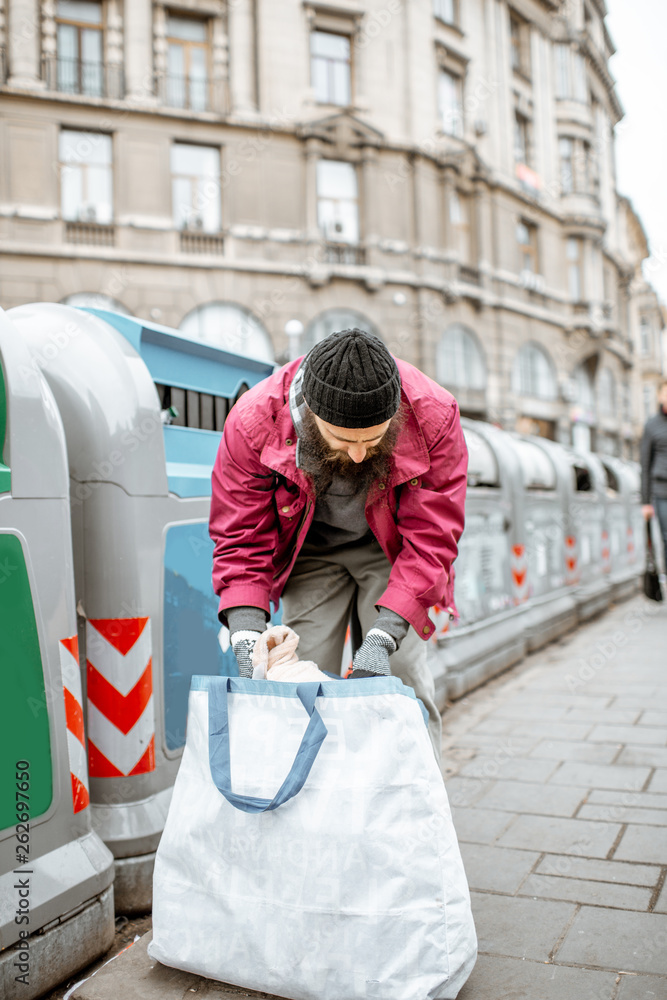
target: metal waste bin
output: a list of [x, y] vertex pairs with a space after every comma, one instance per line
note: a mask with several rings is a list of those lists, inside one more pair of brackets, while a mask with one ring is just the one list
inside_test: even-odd
[[552, 442], [544, 441], [541, 446], [548, 448], [565, 488], [565, 580], [576, 600], [578, 620], [584, 621], [605, 609], [611, 598], [611, 587], [604, 554], [607, 511], [606, 478], [600, 458], [592, 453], [574, 452]]
[[11, 318], [35, 357], [41, 357], [50, 338], [60, 337], [63, 347], [43, 368], [63, 419], [69, 455], [77, 607], [80, 615], [80, 640], [87, 662], [87, 724], [93, 824], [115, 855], [117, 912], [141, 912], [151, 908], [154, 854], [161, 835], [184, 742], [188, 691], [191, 673], [231, 673], [237, 669], [232, 653], [223, 654], [218, 643], [217, 601], [211, 587], [212, 543], [208, 535], [211, 471], [226, 414], [237, 395], [273, 371], [273, 365], [242, 357], [184, 338], [170, 329], [110, 312], [41, 304], [12, 309]]
[[[638, 558], [642, 550], [638, 552], [634, 537], [637, 526], [643, 528], [640, 501], [640, 479], [638, 467], [614, 457], [604, 455], [599, 457], [603, 467], [606, 479], [607, 514], [606, 525], [603, 535], [603, 566], [609, 575], [613, 600], [621, 600], [630, 597], [637, 591], [643, 566]], [[640, 531], [642, 543], [644, 539], [644, 532]]]
[[534, 651], [576, 626], [578, 618], [576, 600], [566, 582], [565, 567], [566, 508], [568, 495], [566, 478], [562, 471], [560, 475], [553, 454], [560, 446], [536, 437], [511, 434], [511, 440], [518, 453], [522, 473], [525, 544], [526, 550], [529, 606], [524, 622], [526, 642], [529, 651]]
[[521, 519], [521, 475], [518, 457], [506, 433], [488, 424], [465, 418], [461, 421], [469, 455], [468, 478], [464, 529], [455, 566], [455, 601], [460, 617], [438, 633], [435, 651], [431, 651], [430, 664], [441, 693], [455, 699], [523, 658], [526, 647], [522, 620], [526, 612], [525, 555], [520, 527]]
[[2, 998], [31, 998], [39, 996], [105, 952], [114, 937], [113, 857], [96, 833], [92, 832], [76, 627], [67, 450], [61, 419], [54, 398], [41, 372], [41, 360], [59, 349], [58, 341], [45, 340], [43, 356], [34, 358], [0, 309], [0, 629], [2, 636], [3, 719], [0, 728], [2, 778], [0, 812], [0, 979]]

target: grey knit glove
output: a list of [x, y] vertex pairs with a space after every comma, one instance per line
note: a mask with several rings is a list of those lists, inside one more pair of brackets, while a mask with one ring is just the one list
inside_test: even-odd
[[255, 644], [261, 633], [256, 631], [244, 630], [233, 633], [230, 638], [230, 643], [236, 657], [239, 669], [239, 673], [241, 677], [252, 678], [253, 673], [252, 656]]
[[353, 659], [353, 670], [349, 677], [354, 680], [362, 677], [385, 676], [391, 675], [389, 657], [397, 648], [397, 642], [391, 635], [378, 628], [372, 628], [367, 634], [361, 646]]

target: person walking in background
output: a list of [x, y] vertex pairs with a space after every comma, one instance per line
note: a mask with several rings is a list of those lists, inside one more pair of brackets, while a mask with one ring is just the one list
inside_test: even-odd
[[220, 599], [219, 618], [227, 626], [241, 676], [251, 676], [253, 647], [265, 627], [271, 606], [282, 597], [284, 622], [300, 635], [299, 656], [330, 672], [340, 673], [349, 614], [356, 614], [365, 638], [354, 656], [352, 678], [396, 675], [413, 689], [428, 711], [430, 737], [439, 761], [441, 724], [425, 643], [435, 630], [427, 612], [437, 603], [455, 613], [452, 566], [463, 529], [468, 456], [455, 398], [408, 362], [397, 361], [379, 338], [357, 329], [336, 332], [314, 347], [307, 356], [290, 363], [240, 397], [226, 421], [213, 472], [210, 533], [214, 542], [213, 585]]
[[655, 515], [658, 519], [662, 537], [665, 562], [667, 568], [667, 377], [661, 381], [658, 391], [658, 399], [659, 407], [657, 413], [646, 422], [643, 433], [640, 452], [641, 468], [641, 489], [642, 511], [645, 519], [649, 520]]

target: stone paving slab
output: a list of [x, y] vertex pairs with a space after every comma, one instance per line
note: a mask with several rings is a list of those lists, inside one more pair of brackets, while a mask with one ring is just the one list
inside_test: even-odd
[[667, 996], [667, 979], [663, 978], [637, 975], [623, 975], [621, 979], [616, 1000], [665, 1000]]
[[554, 787], [550, 785], [506, 780], [498, 780], [478, 801], [479, 807], [497, 809], [518, 813], [568, 817], [573, 815], [588, 793], [587, 788], [565, 787]]
[[641, 808], [619, 804], [614, 806], [597, 804], [585, 804], [577, 814], [578, 818], [660, 826], [664, 829], [667, 825], [667, 810]]
[[574, 741], [586, 739], [592, 728], [590, 723], [542, 722], [533, 721], [522, 723], [510, 723], [512, 728], [508, 731], [510, 735], [525, 736], [534, 736], [542, 739], [567, 740]]
[[[486, 718], [497, 719], [503, 719], [517, 721], [528, 721], [532, 724], [535, 720], [535, 709], [533, 705], [525, 705], [509, 702], [494, 709]], [[555, 706], [551, 705], [542, 705], [539, 710], [540, 720], [559, 721], [563, 719], [568, 710], [566, 705]], [[589, 720], [583, 718], [582, 722], [586, 722], [590, 726]]]
[[555, 741], [551, 740], [539, 742], [530, 752], [529, 757], [534, 758], [545, 758], [560, 761], [578, 761], [584, 763], [595, 763], [610, 764], [618, 754], [618, 748], [601, 744], [591, 744], [581, 741]]
[[153, 935], [150, 931], [124, 953], [100, 970], [90, 979], [74, 991], [70, 1000], [184, 1000], [189, 997], [198, 1000], [209, 998], [217, 1000], [237, 1000], [241, 997], [266, 998], [268, 994], [253, 992], [207, 979], [162, 965], [149, 957], [146, 948]]
[[569, 903], [548, 901], [473, 892], [471, 896], [473, 912], [477, 930], [479, 951], [483, 953], [547, 961], [575, 913], [575, 906]]
[[[648, 826], [628, 825], [613, 856], [619, 860], [634, 861], [662, 864], [667, 863], [667, 834], [664, 828], [660, 828]], [[667, 939], [664, 945], [667, 952]]]
[[667, 793], [667, 769], [657, 769], [654, 774], [649, 784], [648, 788], [648, 792]]
[[[616, 992], [616, 976], [612, 973], [560, 966], [513, 958], [480, 955], [470, 978], [459, 994], [458, 1000], [613, 1000]], [[638, 1000], [638, 997], [632, 996], [623, 1000]], [[647, 1000], [654, 999], [647, 994]]]
[[649, 888], [615, 884], [598, 881], [587, 881], [570, 877], [558, 877], [535, 874], [528, 876], [519, 889], [520, 896], [535, 896], [547, 899], [568, 901], [605, 907], [610, 907], [647, 912], [654, 891]]
[[[577, 785], [581, 787], [596, 788], [613, 788], [634, 791], [642, 790], [650, 774], [650, 767], [642, 767], [598, 765], [570, 762], [565, 762], [554, 775], [550, 782], [556, 784]], [[627, 765], [636, 762], [627, 760]]]
[[642, 765], [651, 768], [667, 768], [667, 748], [652, 748], [636, 746], [625, 746], [617, 759], [617, 763], [624, 765]]
[[627, 805], [629, 800], [633, 806], [640, 808], [667, 810], [667, 794], [654, 793], [650, 791], [644, 792], [621, 793], [611, 790], [594, 790], [590, 792], [587, 802], [591, 804]]
[[667, 730], [667, 712], [662, 712], [648, 711], [643, 713], [637, 723], [642, 726], [656, 726]]
[[452, 809], [469, 807], [475, 804], [480, 797], [491, 787], [492, 782], [470, 777], [463, 777], [457, 775], [446, 779], [445, 784], [450, 805]]
[[607, 910], [585, 906], [577, 914], [554, 958], [557, 962], [667, 975], [667, 915], [652, 913], [633, 913], [612, 909]]
[[615, 710], [609, 709], [596, 710], [575, 708], [568, 711], [565, 717], [565, 721], [599, 723], [607, 725], [632, 725], [637, 722], [642, 714], [639, 710], [625, 710], [619, 709]]
[[546, 854], [534, 871], [549, 875], [568, 875], [573, 878], [643, 886], [656, 887], [660, 878], [662, 869], [658, 866], [591, 859], [581, 857]]
[[605, 858], [612, 847], [621, 829], [620, 825], [572, 819], [529, 815], [518, 817], [509, 828], [498, 840], [498, 845], [523, 849], [545, 851], [564, 854], [574, 854], [582, 856]]
[[513, 894], [541, 856], [538, 852], [522, 851], [485, 845], [468, 843], [461, 841], [460, 848], [470, 889], [494, 891]]
[[660, 895], [653, 908], [654, 912], [667, 913], [667, 879], [663, 885]]
[[[459, 840], [477, 843], [490, 844], [511, 824], [514, 818], [511, 814], [499, 811], [473, 808], [452, 808], [452, 814], [455, 827]], [[506, 845], [510, 846], [524, 846], [522, 845]]]
[[595, 726], [588, 738], [591, 742], [608, 742], [621, 744], [648, 745], [663, 747], [667, 746], [667, 739], [664, 729], [652, 727], [642, 727], [631, 725], [617, 725], [601, 724]]
[[529, 782], [543, 782], [548, 780], [558, 767], [558, 761], [536, 760], [522, 758], [490, 757], [480, 756], [461, 767], [457, 774], [463, 776], [483, 778], [487, 779], [497, 777], [504, 779]]

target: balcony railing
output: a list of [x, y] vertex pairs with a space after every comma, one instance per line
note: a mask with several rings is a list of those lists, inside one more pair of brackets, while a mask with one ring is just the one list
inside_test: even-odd
[[220, 110], [220, 104], [215, 98], [214, 89], [211, 82], [207, 79], [199, 79], [171, 74], [165, 75], [159, 74], [156, 78], [156, 93], [161, 102], [170, 108], [180, 108], [195, 111], [203, 111]]
[[360, 265], [366, 264], [366, 253], [365, 249], [355, 244], [343, 243], [325, 243], [323, 246], [323, 262], [328, 263], [334, 263]]
[[479, 270], [477, 268], [463, 264], [459, 264], [458, 271], [458, 276], [460, 281], [468, 284], [477, 285], [481, 285], [481, 278]]
[[180, 248], [182, 252], [201, 254], [223, 255], [224, 251], [224, 238], [222, 235], [186, 230], [180, 231]]
[[90, 61], [72, 58], [50, 57], [44, 60], [43, 75], [47, 88], [62, 93], [113, 99], [122, 99], [124, 95], [124, 78], [122, 65], [108, 64], [101, 61]]
[[65, 221], [65, 241], [69, 243], [99, 246], [115, 246], [115, 229], [113, 225], [105, 225], [91, 222]]

